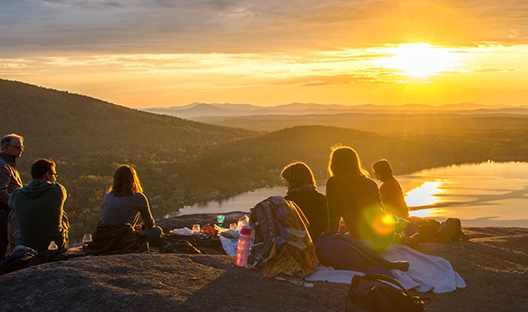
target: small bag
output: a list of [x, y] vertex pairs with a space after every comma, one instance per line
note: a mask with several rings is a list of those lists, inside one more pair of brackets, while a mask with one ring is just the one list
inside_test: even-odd
[[423, 298], [410, 295], [401, 284], [391, 277], [380, 274], [369, 274], [362, 276], [358, 275], [354, 276], [346, 299], [346, 311], [348, 311], [349, 303], [350, 302], [370, 311], [383, 312], [412, 312], [425, 311], [424, 304], [431, 302], [431, 298]]
[[462, 240], [468, 240], [468, 237], [463, 233], [460, 219], [456, 218], [449, 218], [441, 224], [438, 233], [437, 242], [454, 242]]

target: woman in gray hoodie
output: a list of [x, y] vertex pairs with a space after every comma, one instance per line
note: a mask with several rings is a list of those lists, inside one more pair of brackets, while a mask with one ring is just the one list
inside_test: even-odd
[[[122, 165], [115, 172], [113, 184], [103, 200], [102, 218], [99, 225], [119, 225], [125, 223], [131, 224], [134, 229], [148, 236], [148, 242], [152, 242], [162, 236], [162, 230], [160, 226], [155, 226], [155, 222], [152, 216], [147, 198], [144, 194], [136, 171], [131, 167], [127, 165]], [[140, 215], [144, 223], [143, 225], [137, 225]]]

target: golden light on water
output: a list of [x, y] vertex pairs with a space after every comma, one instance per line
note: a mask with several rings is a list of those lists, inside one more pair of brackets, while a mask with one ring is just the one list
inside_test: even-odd
[[401, 44], [397, 47], [387, 49], [385, 53], [393, 55], [379, 61], [379, 64], [384, 67], [394, 69], [399, 69], [405, 74], [410, 76], [423, 77], [440, 73], [440, 72], [450, 70], [455, 64], [455, 54], [451, 53], [449, 49], [432, 46], [427, 43], [414, 43], [412, 44]]
[[[411, 207], [430, 206], [442, 202], [442, 200], [438, 197], [444, 192], [441, 188], [444, 183], [442, 182], [425, 182], [420, 186], [407, 192], [405, 195], [405, 200], [408, 206]], [[419, 217], [432, 217], [441, 214], [443, 211], [443, 209], [435, 208], [429, 208], [425, 209], [413, 210], [409, 211], [410, 216]]]
[[442, 201], [437, 197], [443, 192], [440, 188], [444, 182], [425, 182], [420, 186], [407, 192], [405, 196], [405, 200], [408, 206], [412, 207], [433, 205], [440, 202]]
[[411, 211], [409, 212], [410, 216], [415, 217], [426, 218], [430, 218], [436, 216], [442, 216], [445, 211], [444, 209], [434, 208], [430, 208], [428, 209], [423, 209]]

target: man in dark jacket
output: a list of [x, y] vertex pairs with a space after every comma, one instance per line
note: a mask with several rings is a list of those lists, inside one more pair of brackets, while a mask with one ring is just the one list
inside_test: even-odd
[[[1, 148], [0, 157], [0, 260], [4, 258], [6, 254], [8, 243], [8, 222], [10, 211], [8, 204], [8, 202], [10, 195], [14, 190], [19, 188], [23, 185], [16, 167], [16, 158], [21, 157], [24, 148], [23, 143], [23, 139], [21, 136], [14, 134], [10, 134], [3, 137], [0, 143]], [[12, 222], [17, 222], [12, 218], [11, 218]]]
[[56, 182], [57, 174], [55, 168], [55, 163], [46, 159], [39, 159], [32, 164], [31, 170], [31, 174], [34, 180], [23, 188], [15, 190], [11, 195], [9, 201], [9, 205], [15, 213], [18, 226], [18, 244], [29, 247], [39, 252], [47, 250], [52, 240], [54, 241], [60, 252], [66, 251], [68, 247], [68, 236], [69, 224], [63, 208], [67, 196], [65, 188]]

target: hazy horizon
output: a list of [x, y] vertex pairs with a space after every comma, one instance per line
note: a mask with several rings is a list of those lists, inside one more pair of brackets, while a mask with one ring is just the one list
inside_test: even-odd
[[224, 105], [245, 106], [249, 105], [261, 108], [270, 108], [298, 104], [332, 106], [343, 106], [352, 108], [357, 107], [369, 106], [380, 107], [397, 107], [417, 105], [417, 106], [434, 107], [434, 108], [463, 105], [469, 105], [489, 107], [500, 107], [521, 108], [528, 107], [528, 103], [524, 104], [512, 104], [510, 105], [498, 103], [494, 104], [484, 104], [469, 102], [437, 104], [410, 103], [394, 104], [380, 104], [372, 103], [350, 104], [325, 103], [305, 102], [300, 102], [280, 103], [268, 105], [261, 105], [249, 103], [224, 103], [210, 102], [206, 103], [200, 102], [193, 102], [191, 103], [186, 103], [178, 105], [155, 107], [157, 106], [149, 107], [144, 107], [145, 109], [156, 108], [176, 108], [189, 107], [202, 104], [209, 105], [216, 105], [220, 106]]
[[191, 103], [248, 103], [260, 106], [273, 106], [294, 102], [349, 105], [399, 105], [409, 103], [432, 105], [469, 102], [488, 105], [501, 104], [515, 106], [528, 104], [528, 21], [525, 17], [528, 3], [520, 0], [496, 3], [472, 0], [463, 2], [426, 0], [397, 2], [366, 0], [345, 2], [304, 0], [288, 2], [241, 0], [211, 1], [134, 1], [22, 0], [18, 1], [0, 0], [0, 78], [9, 79], [95, 97], [113, 103], [134, 108], [182, 106]]

